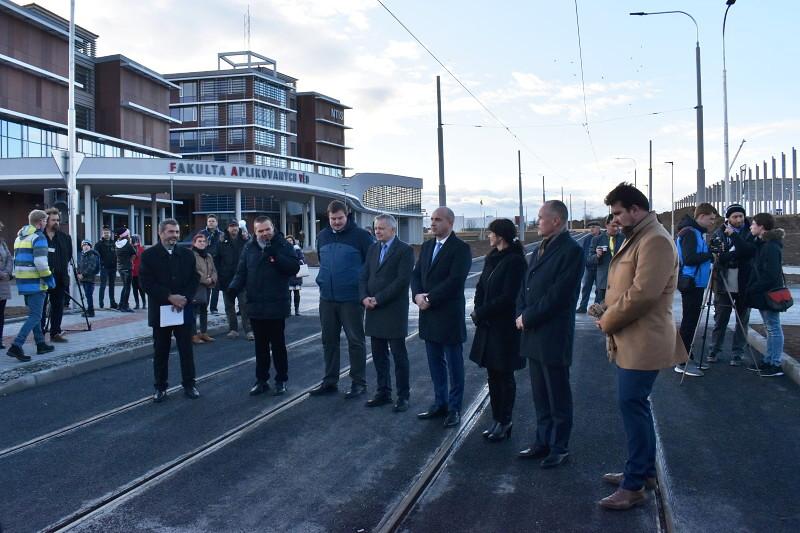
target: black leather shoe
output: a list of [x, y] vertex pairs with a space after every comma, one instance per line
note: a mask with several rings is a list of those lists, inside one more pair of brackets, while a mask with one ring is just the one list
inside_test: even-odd
[[365, 394], [367, 390], [366, 386], [360, 385], [352, 385], [350, 389], [345, 394], [344, 399], [353, 399]]
[[459, 426], [461, 422], [461, 418], [459, 410], [448, 411], [448, 413], [444, 423], [444, 427], [454, 427]]
[[197, 399], [201, 396], [196, 386], [193, 385], [188, 387], [184, 387], [184, 394], [187, 398], [192, 399]]
[[545, 469], [552, 468], [565, 464], [567, 462], [569, 455], [568, 453], [557, 453], [553, 452], [548, 455], [540, 464], [541, 468]]
[[550, 452], [549, 448], [544, 446], [535, 445], [522, 450], [518, 454], [518, 458], [531, 459], [542, 459], [549, 456]]
[[393, 407], [393, 412], [397, 413], [400, 412], [406, 412], [409, 408], [409, 403], [408, 399], [399, 398]]
[[275, 390], [273, 394], [274, 395], [276, 396], [281, 395], [286, 393], [286, 382], [280, 381], [276, 381], [275, 384]]
[[249, 395], [254, 396], [262, 394], [268, 392], [270, 388], [269, 384], [265, 381], [257, 381], [254, 385], [249, 391]]
[[385, 394], [377, 393], [372, 399], [368, 400], [365, 404], [366, 407], [377, 407], [390, 404], [392, 403], [392, 397]]
[[31, 357], [25, 354], [22, 348], [16, 345], [12, 344], [12, 345], [8, 350], [7, 355], [10, 357], [15, 358], [21, 362], [27, 362], [31, 360]]
[[153, 396], [153, 402], [156, 403], [160, 403], [166, 400], [168, 396], [167, 395], [167, 391], [165, 390], [156, 390], [156, 391]]
[[338, 387], [334, 384], [326, 384], [322, 383], [309, 391], [310, 396], [319, 396], [323, 395], [334, 394], [338, 392]]
[[447, 406], [439, 406], [433, 405], [427, 410], [416, 415], [420, 419], [425, 419], [442, 418], [447, 416]]
[[498, 422], [494, 422], [490, 427], [486, 429], [481, 433], [484, 438], [488, 438], [489, 434], [490, 434], [496, 431], [496, 428], [501, 424]]
[[44, 342], [40, 343], [37, 343], [37, 355], [39, 355], [49, 353], [54, 351], [55, 347]]
[[509, 423], [504, 425], [499, 423], [495, 428], [487, 437], [488, 441], [496, 442], [504, 440], [507, 438], [510, 438], [512, 430], [513, 423]]

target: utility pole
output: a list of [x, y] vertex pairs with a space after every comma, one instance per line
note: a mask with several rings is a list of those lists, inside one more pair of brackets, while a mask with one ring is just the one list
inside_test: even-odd
[[542, 200], [543, 206], [546, 202], [545, 195], [545, 177], [543, 174], [542, 179]]
[[525, 222], [523, 208], [522, 183], [521, 160], [521, 152], [522, 151], [518, 150], [518, 176], [519, 198], [519, 238], [521, 242], [525, 243]]
[[653, 185], [652, 176], [653, 178], [652, 163], [652, 139], [649, 142], [649, 168], [648, 191], [648, 200], [650, 205], [650, 209], [653, 209], [653, 200], [652, 195]]
[[[79, 206], [79, 202], [77, 186], [76, 143], [75, 81], [75, 0], [70, 0], [69, 38], [68, 52], [69, 56], [68, 67], [69, 84], [68, 93], [68, 147], [67, 180], [69, 215], [68, 214], [69, 232], [72, 237], [72, 254], [77, 264], [80, 256], [80, 239], [78, 238], [77, 217]], [[71, 283], [71, 292], [73, 298], [78, 294], [77, 283]]]
[[561, 186], [561, 200], [563, 204], [564, 202], [564, 193], [563, 186]]
[[441, 100], [440, 76], [436, 76], [437, 100], [438, 127], [437, 127], [438, 145], [439, 184], [439, 206], [446, 206], [446, 192], [444, 172], [443, 136]]
[[573, 217], [572, 214], [572, 194], [569, 194], [569, 207], [568, 226], [571, 231], [572, 227], [571, 222]]

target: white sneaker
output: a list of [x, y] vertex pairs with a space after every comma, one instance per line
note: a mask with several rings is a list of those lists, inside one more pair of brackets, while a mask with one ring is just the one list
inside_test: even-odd
[[228, 332], [227, 337], [227, 338], [234, 339], [239, 337], [239, 335], [238, 331], [232, 330]]
[[691, 359], [688, 363], [676, 365], [673, 370], [678, 373], [684, 373], [688, 376], [697, 377], [701, 377], [705, 375]]

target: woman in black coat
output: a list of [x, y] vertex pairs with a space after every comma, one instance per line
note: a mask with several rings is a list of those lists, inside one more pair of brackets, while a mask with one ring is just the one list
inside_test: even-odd
[[525, 362], [520, 353], [520, 333], [515, 324], [515, 304], [527, 266], [522, 245], [516, 238], [517, 234], [515, 225], [509, 219], [496, 219], [488, 227], [488, 238], [493, 250], [487, 255], [482, 273], [476, 288], [474, 307], [471, 317], [476, 326], [476, 330], [469, 359], [487, 369], [490, 397], [494, 422], [492, 427], [482, 433], [489, 441], [500, 441], [511, 435], [512, 414], [516, 391], [514, 371], [525, 367]]

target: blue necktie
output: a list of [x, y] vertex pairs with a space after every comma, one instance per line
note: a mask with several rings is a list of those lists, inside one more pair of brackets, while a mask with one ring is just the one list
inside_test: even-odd
[[432, 256], [431, 262], [433, 262], [438, 254], [442, 246], [442, 242], [437, 241]]
[[384, 243], [382, 245], [379, 260], [379, 264], [382, 264], [385, 258], [386, 253], [388, 248], [388, 244]]

